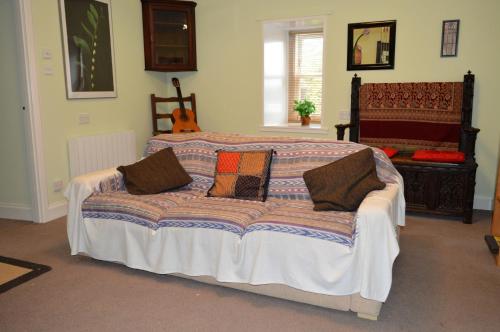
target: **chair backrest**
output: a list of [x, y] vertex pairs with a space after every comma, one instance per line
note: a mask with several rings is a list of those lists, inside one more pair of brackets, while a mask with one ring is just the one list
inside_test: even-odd
[[463, 129], [471, 127], [472, 97], [474, 75], [469, 73], [464, 76], [464, 82], [438, 82], [398, 83], [371, 83], [361, 85], [361, 78], [354, 76], [352, 86], [351, 121], [356, 128], [350, 131], [350, 139], [371, 146], [391, 146], [401, 150], [429, 149], [454, 151], [461, 150]]
[[[166, 98], [162, 97], [158, 97], [154, 94], [151, 94], [151, 107], [152, 115], [153, 131], [153, 135], [156, 135], [166, 133], [172, 133], [172, 129], [159, 129], [159, 122], [163, 120], [164, 121], [170, 120], [173, 126], [174, 121], [175, 121], [171, 113], [162, 113], [158, 111], [157, 103], [178, 103], [179, 101], [178, 97], [168, 97]], [[188, 96], [182, 98], [184, 102], [190, 102], [190, 108], [194, 114], [194, 119], [197, 123], [196, 105], [196, 101], [194, 92]]]

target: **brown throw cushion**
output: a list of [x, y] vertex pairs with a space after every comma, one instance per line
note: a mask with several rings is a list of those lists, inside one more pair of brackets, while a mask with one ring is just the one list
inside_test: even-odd
[[367, 194], [373, 190], [380, 190], [385, 188], [386, 184], [378, 179], [372, 150], [368, 148], [350, 155], [334, 162], [305, 172], [303, 177], [312, 199], [314, 203], [314, 210], [318, 211], [325, 210], [350, 211], [355, 211], [359, 206]]
[[273, 150], [243, 151], [222, 151], [218, 151], [217, 162], [214, 179], [214, 183], [206, 195], [209, 197], [218, 197], [235, 198], [249, 200], [265, 201], [267, 194], [267, 190], [269, 179], [270, 167], [272, 158]]
[[175, 155], [172, 148], [168, 147], [159, 151], [136, 163], [126, 166], [121, 166], [117, 168], [123, 175], [126, 188], [129, 193], [139, 195], [154, 194], [183, 186], [192, 182], [192, 178], [187, 174]]

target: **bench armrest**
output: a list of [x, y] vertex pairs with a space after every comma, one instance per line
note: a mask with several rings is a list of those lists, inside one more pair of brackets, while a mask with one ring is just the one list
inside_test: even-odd
[[337, 140], [343, 140], [345, 135], [345, 129], [348, 128], [353, 128], [354, 126], [354, 125], [350, 123], [348, 124], [339, 124], [335, 125], [335, 127], [337, 130]]
[[114, 168], [103, 170], [86, 174], [73, 178], [70, 182], [64, 193], [69, 202], [68, 206], [67, 227], [67, 232], [71, 250], [71, 254], [75, 255], [79, 253], [77, 248], [80, 248], [86, 241], [82, 236], [83, 232], [78, 231], [82, 225], [83, 219], [81, 211], [81, 207], [84, 200], [95, 192], [118, 191], [123, 184], [122, 174]]
[[467, 127], [469, 128], [464, 128], [464, 131], [471, 134], [477, 135], [477, 134], [480, 130], [480, 129], [473, 127]]
[[106, 192], [123, 190], [124, 188], [123, 175], [115, 168], [110, 168], [81, 175], [72, 179], [66, 188], [65, 195], [68, 200], [71, 199], [71, 194], [75, 192], [84, 192], [89, 195], [95, 192]]
[[478, 132], [479, 133], [480, 129], [472, 127], [466, 127], [462, 129], [462, 135], [461, 139], [460, 150], [465, 153], [466, 160], [473, 160], [475, 155], [475, 145]]

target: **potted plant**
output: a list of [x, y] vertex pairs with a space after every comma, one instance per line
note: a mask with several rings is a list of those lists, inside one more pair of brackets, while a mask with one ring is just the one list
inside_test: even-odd
[[302, 126], [306, 126], [309, 125], [311, 119], [310, 118], [310, 114], [314, 113], [316, 109], [314, 103], [310, 101], [305, 98], [306, 99], [300, 100], [294, 100], [294, 111], [298, 112], [301, 118], [301, 122]]

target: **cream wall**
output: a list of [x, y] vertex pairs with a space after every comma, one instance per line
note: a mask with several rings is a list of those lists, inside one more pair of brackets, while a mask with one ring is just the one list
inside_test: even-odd
[[[320, 137], [335, 137], [334, 124], [339, 122], [338, 113], [349, 108], [349, 83], [353, 73], [346, 71], [347, 23], [396, 19], [397, 23], [395, 70], [359, 71], [364, 81], [404, 81], [461, 80], [464, 73], [470, 68], [476, 75], [476, 82], [473, 124], [481, 129], [477, 146], [478, 170], [476, 196], [480, 208], [485, 208], [493, 195], [495, 170], [500, 137], [498, 128], [499, 118], [495, 95], [497, 91], [495, 79], [500, 73], [496, 59], [500, 49], [497, 37], [500, 33], [500, 1], [484, 0], [480, 2], [444, 0], [432, 1], [387, 0], [374, 2], [362, 0], [355, 3], [338, 0], [317, 0], [301, 1], [291, 0], [255, 1], [235, 0], [199, 0], [196, 10], [198, 65], [198, 72], [167, 74], [144, 71], [140, 0], [113, 0], [112, 7], [118, 99], [66, 100], [58, 4], [57, 0], [38, 0], [32, 1], [43, 135], [43, 143], [50, 203], [62, 200], [62, 195], [51, 191], [52, 182], [58, 178], [68, 181], [67, 138], [75, 136], [132, 129], [137, 133], [137, 146], [140, 153], [151, 130], [148, 95], [152, 93], [175, 95], [169, 79], [174, 75], [180, 77], [183, 93], [196, 92], [200, 126], [205, 130], [261, 134], [260, 127], [262, 120], [262, 47], [261, 20], [320, 15], [327, 15], [324, 108], [324, 120], [329, 129], [329, 134], [309, 134]], [[458, 58], [439, 58], [442, 19], [461, 19]], [[89, 113], [91, 122], [87, 125], [78, 125], [78, 113]], [[52, 50], [53, 58], [47, 61], [41, 57], [44, 49]], [[43, 75], [44, 66], [53, 66], [54, 74], [50, 76]]]
[[[152, 134], [149, 98], [149, 93], [165, 94], [166, 88], [165, 73], [148, 72], [144, 70], [144, 63], [141, 4], [139, 0], [112, 0], [112, 17], [115, 59], [117, 98], [97, 99], [66, 99], [62, 44], [59, 14], [59, 0], [32, 0], [32, 11], [40, 105], [40, 110], [42, 122], [44, 154], [48, 187], [49, 203], [53, 203], [64, 199], [61, 193], [52, 192], [52, 183], [59, 178], [67, 185], [69, 175], [67, 145], [67, 140], [71, 137], [121, 131], [128, 129], [135, 130], [137, 137], [137, 154], [142, 154], [145, 141]], [[78, 118], [80, 113], [90, 114], [90, 124], [79, 125]], [[52, 52], [52, 59], [43, 59], [42, 52], [45, 48]], [[53, 67], [53, 75], [43, 75], [44, 67]]]
[[[481, 129], [477, 144], [477, 159], [479, 164], [476, 192], [476, 208], [488, 208], [493, 196], [498, 153], [500, 113], [497, 100], [500, 69], [497, 59], [500, 52], [500, 1], [430, 0], [412, 1], [406, 0], [362, 1], [320, 0], [299, 1], [291, 0], [198, 0], [196, 10], [198, 66], [198, 72], [176, 73], [185, 93], [193, 92], [197, 93], [197, 104], [200, 126], [205, 130], [259, 134], [262, 121], [262, 51], [261, 20], [320, 15], [327, 15], [324, 105], [324, 119], [330, 133], [314, 135], [321, 137], [335, 137], [334, 124], [339, 122], [338, 117], [339, 111], [350, 109], [350, 81], [354, 72], [346, 72], [347, 23], [397, 19], [395, 70], [358, 71], [364, 82], [429, 81], [461, 81], [466, 71], [470, 69], [476, 76], [473, 125]], [[457, 58], [440, 58], [441, 26], [444, 19], [461, 19]], [[175, 95], [175, 90], [169, 86], [170, 95]]]
[[26, 143], [23, 120], [24, 116], [22, 109], [22, 95], [18, 69], [19, 65], [17, 49], [17, 41], [16, 28], [14, 0], [0, 0], [0, 71], [1, 75], [0, 96], [0, 155], [2, 156], [0, 164], [0, 208], [9, 207], [30, 208], [31, 200], [28, 177]]

